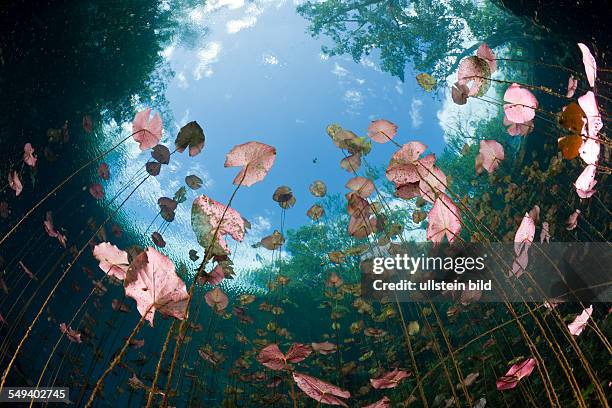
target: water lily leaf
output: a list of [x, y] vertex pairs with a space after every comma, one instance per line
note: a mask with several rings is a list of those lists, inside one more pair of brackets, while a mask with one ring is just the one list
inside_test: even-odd
[[315, 343], [311, 343], [311, 348], [312, 346], [313, 351], [320, 353], [318, 354], [327, 355], [336, 352], [337, 348], [338, 347], [334, 344], [326, 341], [327, 342]]
[[348, 406], [341, 398], [345, 399], [350, 398], [350, 391], [343, 390], [336, 386], [325, 382], [317, 378], [296, 372], [293, 372], [293, 378], [299, 388], [311, 398], [320, 403], [331, 405], [338, 405], [346, 407]]
[[201, 246], [206, 250], [210, 247], [214, 254], [219, 255], [226, 255], [230, 253], [225, 237], [229, 235], [237, 241], [243, 241], [245, 231], [243, 219], [237, 211], [205, 196], [201, 195], [195, 199], [192, 206], [191, 221], [192, 228]]
[[[390, 408], [391, 406], [391, 401], [387, 396], [383, 396], [381, 399], [372, 404], [367, 405], [362, 408]], [[415, 400], [416, 402], [416, 397]]]
[[363, 198], [367, 198], [374, 192], [375, 188], [374, 183], [370, 179], [363, 177], [354, 177], [346, 183], [346, 187], [354, 192]]
[[47, 211], [45, 216], [45, 220], [43, 222], [44, 228], [47, 235], [53, 238], [56, 238], [65, 249], [66, 246], [66, 240], [67, 242], [66, 236], [57, 231], [54, 226], [53, 217], [51, 211]]
[[230, 167], [243, 166], [239, 173], [234, 179], [233, 184], [238, 185], [250, 186], [264, 179], [267, 174], [273, 165], [276, 157], [276, 149], [263, 143], [252, 141], [240, 145], [234, 146], [226, 156], [224, 167]]
[[389, 372], [378, 378], [369, 380], [373, 388], [378, 389], [385, 389], [394, 388], [398, 386], [400, 382], [401, 382], [410, 375], [408, 372], [397, 369], [392, 370], [394, 371]]
[[195, 121], [191, 121], [181, 128], [175, 140], [175, 147], [177, 152], [182, 153], [189, 146], [189, 156], [193, 157], [200, 153], [204, 147], [205, 141], [205, 137], [202, 127]]
[[479, 47], [476, 54], [479, 57], [485, 60], [489, 65], [490, 70], [491, 74], [495, 72], [497, 67], [496, 62], [496, 57], [491, 49], [486, 43], [482, 43]]
[[467, 85], [457, 82], [452, 86], [451, 91], [451, 96], [454, 103], [458, 105], [465, 105], [468, 99], [470, 91]]
[[324, 216], [325, 212], [323, 208], [319, 205], [314, 204], [316, 205], [311, 206], [307, 212], [307, 216], [313, 220], [316, 221], [319, 219]]
[[371, 122], [368, 128], [368, 137], [369, 137], [376, 142], [381, 143], [386, 143], [390, 141], [394, 138], [397, 133], [397, 126], [391, 122], [383, 119], [379, 119]]
[[315, 180], [309, 187], [309, 190], [312, 195], [316, 197], [322, 197], [326, 195], [327, 189], [326, 185], [323, 181], [319, 180]]
[[436, 87], [437, 83], [437, 82], [434, 77], [433, 77], [429, 74], [425, 73], [421, 73], [416, 76], [416, 79], [418, 83], [425, 91], [430, 92]]
[[470, 56], [463, 59], [460, 64], [458, 71], [458, 84], [469, 86], [469, 96], [483, 96], [487, 91], [490, 85], [490, 80], [491, 72], [489, 64], [487, 61], [477, 56]]
[[580, 153], [580, 148], [583, 142], [581, 137], [578, 133], [573, 135], [566, 136], [558, 139], [558, 146], [561, 151], [564, 158], [570, 160], [576, 158]]
[[180, 187], [175, 193], [173, 199], [178, 203], [182, 203], [186, 201], [186, 191], [185, 187]]
[[506, 390], [510, 389], [515, 388], [520, 381], [531, 374], [537, 363], [536, 359], [530, 358], [518, 363], [511, 366], [511, 367], [505, 375], [499, 378], [496, 382], [496, 386], [497, 390]]
[[586, 166], [582, 173], [579, 176], [574, 183], [577, 193], [580, 198], [589, 198], [597, 191], [593, 188], [597, 182], [595, 179], [596, 170], [596, 166], [592, 164]]
[[206, 293], [205, 298], [206, 303], [212, 308], [216, 311], [222, 311], [228, 306], [229, 300], [227, 296], [219, 287], [215, 287], [214, 289]]
[[428, 227], [426, 237], [428, 240], [435, 244], [441, 243], [445, 234], [449, 243], [452, 243], [459, 234], [461, 230], [461, 222], [459, 216], [459, 210], [452, 200], [445, 194], [440, 194], [433, 206], [428, 215]]
[[352, 131], [346, 130], [336, 124], [332, 124], [327, 127], [327, 132], [336, 146], [341, 149], [346, 149], [351, 154], [367, 155], [372, 150], [371, 142], [365, 138], [357, 137]]
[[82, 342], [81, 337], [81, 333], [68, 327], [65, 323], [61, 323], [60, 325], [60, 329], [61, 333], [65, 334], [69, 340], [69, 341], [77, 343], [81, 343]]
[[103, 162], [99, 166], [97, 172], [99, 176], [100, 177], [104, 180], [109, 180], [110, 176], [110, 172], [108, 164]]
[[31, 167], [36, 167], [37, 157], [34, 152], [36, 150], [32, 147], [31, 143], [25, 143], [24, 148], [23, 159], [24, 163]]
[[582, 212], [578, 209], [576, 209], [568, 218], [566, 222], [566, 230], [570, 231], [576, 228], [578, 221], [579, 216]]
[[536, 110], [538, 106], [537, 98], [527, 89], [522, 87], [518, 83], [514, 83], [504, 92], [504, 101], [507, 102], [504, 106], [505, 117], [511, 122], [515, 124], [525, 124], [534, 119]]
[[152, 158], [162, 164], [168, 164], [170, 159], [170, 151], [165, 145], [159, 144], [155, 146], [154, 146], [151, 152], [151, 154]]
[[582, 60], [585, 70], [586, 75], [590, 86], [594, 87], [595, 82], [597, 73], [597, 66], [596, 61], [588, 47], [582, 43], [578, 43], [578, 46], [582, 54]]
[[564, 108], [559, 117], [559, 124], [568, 129], [572, 133], [576, 134], [580, 134], [586, 122], [586, 115], [582, 108], [576, 102], [572, 102]]
[[568, 79], [568, 84], [566, 96], [568, 98], [572, 98], [574, 95], [578, 85], [578, 79], [576, 78], [572, 75], [570, 75]]
[[151, 109], [149, 108], [137, 113], [132, 124], [133, 139], [139, 143], [139, 148], [144, 151], [157, 145], [161, 139], [163, 128], [161, 119], [158, 112], [151, 119], [150, 116]]
[[284, 203], [289, 201], [293, 198], [293, 194], [291, 188], [287, 186], [279, 186], [274, 192], [272, 197], [273, 201], [280, 203]]
[[174, 220], [175, 216], [175, 212], [178, 203], [173, 199], [166, 197], [160, 197], [158, 200], [158, 204], [160, 208], [160, 214], [165, 221], [170, 222]]
[[494, 172], [499, 166], [501, 162], [505, 158], [503, 146], [498, 142], [494, 140], [481, 140], [480, 143], [479, 156], [482, 161], [482, 166], [489, 174]]
[[97, 200], [99, 200], [103, 199], [105, 195], [103, 186], [99, 183], [92, 183], [89, 188], [89, 191], [92, 196], [93, 197]]
[[202, 187], [203, 182], [202, 179], [195, 175], [189, 175], [185, 177], [185, 182], [191, 189], [196, 190]]
[[570, 332], [573, 336], [579, 336], [582, 332], [586, 326], [588, 322], [591, 317], [593, 311], [593, 307], [592, 305], [587, 308], [583, 310], [581, 314], [576, 317], [567, 327]]
[[288, 201], [280, 202], [279, 201], [279, 206], [284, 209], [288, 209], [294, 206], [296, 202], [296, 199], [293, 195]]
[[161, 168], [161, 163], [157, 162], [147, 162], [145, 166], [146, 170], [148, 174], [154, 177], [160, 174]]
[[348, 172], [353, 173], [357, 171], [360, 168], [361, 164], [361, 155], [357, 153], [350, 155], [342, 159], [340, 163], [340, 167]]
[[265, 248], [269, 250], [275, 250], [281, 247], [285, 242], [284, 238], [281, 233], [276, 229], [272, 234], [261, 239], [261, 245]]
[[222, 265], [218, 264], [211, 272], [201, 275], [199, 282], [203, 284], [208, 283], [214, 286], [219, 284], [224, 280], [225, 276]]
[[156, 231], [152, 233], [151, 238], [156, 246], [160, 248], [164, 248], [166, 245], [166, 243], [162, 236], [159, 232]]
[[93, 250], [93, 255], [99, 263], [99, 267], [102, 271], [110, 276], [113, 276], [121, 280], [125, 279], [127, 271], [129, 267], [128, 253], [118, 248], [118, 247], [107, 242], [103, 242], [95, 246]]
[[153, 322], [155, 311], [159, 311], [162, 315], [174, 317], [180, 320], [185, 319], [188, 296], [185, 284], [176, 273], [174, 265], [171, 260], [152, 247], [149, 247], [135, 258], [127, 271], [125, 281], [125, 294], [136, 301], [139, 313], [153, 326]]

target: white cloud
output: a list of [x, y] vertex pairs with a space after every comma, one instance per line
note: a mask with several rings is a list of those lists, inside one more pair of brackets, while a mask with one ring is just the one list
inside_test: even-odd
[[274, 54], [270, 53], [264, 53], [262, 56], [262, 60], [264, 64], [271, 65], [277, 65], [279, 64], [279, 60], [278, 59]]
[[364, 66], [370, 68], [376, 71], [381, 72], [380, 68], [378, 66], [371, 58], [366, 56], [367, 57], [362, 57], [361, 61], [359, 62]]
[[202, 11], [204, 14], [208, 14], [212, 12], [223, 8], [227, 8], [231, 10], [242, 8], [246, 2], [243, 0], [207, 0], [204, 7]]
[[334, 67], [332, 71], [333, 74], [339, 77], [346, 77], [349, 73], [349, 71], [340, 65], [336, 62], [334, 63]]
[[362, 92], [358, 90], [354, 89], [349, 89], [345, 91], [343, 96], [343, 100], [349, 105], [346, 110], [346, 112], [352, 115], [358, 114], [363, 105], [364, 101], [364, 97]]
[[160, 53], [162, 57], [168, 60], [170, 60], [175, 49], [175, 45], [173, 44], [171, 44], [161, 51]]
[[178, 87], [184, 89], [188, 87], [189, 85], [185, 74], [182, 70], [181, 72], [177, 73], [176, 77], [178, 82]]
[[257, 16], [245, 16], [244, 18], [231, 20], [226, 23], [226, 29], [229, 34], [234, 34], [242, 30], [242, 29], [251, 27], [255, 25], [257, 21]]
[[404, 91], [403, 88], [403, 83], [399, 80], [396, 82], [395, 89], [398, 93], [398, 94], [402, 95]]
[[423, 101], [421, 99], [413, 98], [410, 109], [410, 113], [411, 123], [413, 128], [418, 128], [422, 125], [423, 121], [422, 115], [421, 113], [421, 109], [423, 105]]
[[[445, 94], [445, 98], [442, 107], [437, 113], [437, 117], [439, 121], [439, 126], [444, 130], [445, 138], [449, 134], [456, 134], [458, 129], [468, 134], [474, 134], [476, 131], [476, 124], [481, 121], [493, 119], [499, 115], [500, 109], [497, 105], [488, 102], [482, 99], [470, 98], [466, 105], [458, 105], [453, 102], [451, 95], [449, 86], [448, 90]], [[495, 99], [499, 98], [495, 84], [492, 84], [484, 97], [488, 99]], [[455, 83], [457, 79], [456, 74], [447, 77], [447, 82], [449, 85]], [[473, 139], [466, 139], [465, 143], [471, 143]], [[498, 72], [494, 76], [502, 75]]]
[[357, 90], [351, 89], [345, 92], [344, 96], [344, 100], [349, 103], [353, 105], [360, 105], [363, 101], [363, 96], [361, 92]]
[[226, 23], [226, 29], [229, 34], [233, 34], [237, 33], [243, 29], [253, 27], [257, 22], [258, 16], [262, 14], [264, 10], [260, 7], [255, 4], [252, 4], [247, 7], [245, 14], [241, 19], [235, 19], [231, 20]]
[[211, 65], [218, 61], [220, 53], [222, 48], [221, 43], [217, 42], [210, 42], [198, 51], [198, 59], [199, 61], [193, 73], [194, 79], [199, 80], [203, 77], [208, 77], [212, 76], [213, 72]]
[[188, 123], [190, 114], [190, 109], [186, 109], [183, 115], [176, 125], [177, 131], [179, 131], [181, 127]]
[[[233, 254], [233, 261], [236, 266], [237, 280], [249, 280], [248, 274], [245, 276], [243, 272], [247, 270], [251, 270], [260, 267], [264, 264], [270, 262], [271, 252], [262, 247], [253, 248], [252, 245], [257, 244], [264, 237], [272, 233], [273, 228], [270, 218], [260, 215], [250, 219], [251, 228], [247, 233], [243, 242], [230, 246]], [[287, 258], [288, 254], [283, 250], [280, 257]]]

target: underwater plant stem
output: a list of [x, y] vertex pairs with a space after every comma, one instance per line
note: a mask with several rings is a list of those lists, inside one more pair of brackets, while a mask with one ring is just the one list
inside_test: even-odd
[[185, 330], [187, 324], [189, 311], [195, 290], [196, 285], [198, 278], [203, 271], [207, 263], [212, 257], [212, 253], [211, 251], [227, 211], [230, 207], [232, 202], [246, 177], [248, 165], [243, 169], [245, 170], [242, 178], [234, 190], [224, 210], [207, 249], [204, 254], [204, 258], [197, 272], [189, 289], [188, 295], [188, 299], [186, 307], [186, 317], [181, 321], [172, 360], [170, 366], [169, 372], [167, 376], [166, 389], [162, 401], [160, 405], [162, 408], [167, 406], [167, 398], [169, 390], [172, 384], [173, 375], [176, 363], [182, 342], [182, 336]]
[[292, 375], [289, 375], [290, 391], [290, 393], [293, 405], [293, 408], [297, 408], [298, 407], [297, 402], [295, 391], [294, 381], [293, 380]]
[[172, 335], [176, 322], [176, 320], [173, 320], [171, 325], [169, 329], [164, 343], [161, 352], [160, 357], [157, 364], [155, 373], [148, 396], [146, 408], [150, 408], [153, 402], [153, 399], [156, 391], [156, 387], [159, 376], [161, 369], [162, 363], [164, 358]]
[[404, 334], [408, 348], [408, 353], [410, 357], [413, 371], [415, 375], [417, 386], [420, 396], [424, 408], [428, 408], [428, 404], [423, 387], [422, 382], [412, 346], [410, 337], [407, 328], [402, 308], [397, 297], [397, 293], [394, 292], [395, 300], [397, 305], [399, 314], [402, 324]]
[[[521, 322], [517, 320], [517, 324], [522, 336], [526, 341], [538, 363], [536, 367], [542, 378], [549, 401], [554, 406], [561, 406], [553, 385], [547, 368], [543, 359], [537, 349], [536, 345], [532, 341]], [[575, 380], [572, 373], [564, 368], [565, 357], [562, 351], [559, 355], [556, 350], [549, 342], [549, 346], [560, 364], [573, 389], [575, 385]], [[523, 302], [529, 311], [538, 327], [546, 339], [548, 339], [544, 328], [540, 323], [527, 302], [524, 299]], [[590, 371], [590, 367], [585, 359], [584, 361], [585, 367], [599, 395], [600, 384], [595, 380]], [[505, 300], [504, 302], [512, 315], [515, 316], [516, 312], [509, 301]], [[466, 212], [475, 219], [477, 219], [470, 210], [469, 207], [465, 206]], [[577, 400], [580, 406], [583, 401], [582, 396], [577, 393]], [[440, 182], [441, 182], [431, 171], [424, 166], [422, 166]], [[582, 354], [579, 348], [574, 348], [580, 357]], [[484, 227], [488, 233], [495, 236], [485, 225]], [[533, 278], [528, 273], [527, 275], [533, 282]], [[499, 284], [498, 280], [494, 278], [497, 284]], [[449, 193], [454, 194], [449, 188]], [[571, 343], [574, 339], [569, 339]], [[554, 397], [555, 401], [550, 397]], [[536, 287], [539, 288], [536, 283]]]
[[[442, 363], [444, 375], [446, 379], [452, 394], [453, 398], [454, 405], [459, 408], [462, 408], [458, 397], [455, 391], [455, 387], [446, 363], [447, 362]], [[432, 347], [439, 361], [445, 361], [444, 357], [441, 351], [439, 342], [434, 334], [432, 337], [434, 341], [432, 343]], [[415, 302], [415, 307], [422, 320], [425, 322], [426, 326], [431, 333], [435, 333], [428, 319], [423, 312], [420, 304]]]
[[430, 300], [429, 304], [431, 309], [432, 310], [441, 333], [448, 350], [450, 359], [453, 364], [457, 374], [459, 381], [461, 387], [469, 407], [472, 408], [472, 399], [470, 395], [464, 382], [465, 378], [457, 360], [455, 359], [453, 349], [445, 330], [444, 325], [440, 317], [434, 304]]
[[[0, 240], [0, 246], [14, 233], [25, 220], [43, 204], [46, 200], [52, 196], [66, 184], [82, 171], [117, 148], [135, 134], [134, 132], [123, 139], [118, 143], [93, 159], [86, 163], [76, 170], [61, 182], [44, 197], [35, 204]], [[0, 385], [0, 391], [2, 388]]]
[[[59, 287], [78, 259], [89, 246], [89, 239], [80, 249], [53, 287], [26, 331], [19, 343], [2, 376], [0, 384], [0, 392], [3, 388], [9, 373], [15, 361], [17, 356], [26, 340], [51, 299]], [[105, 225], [119, 210], [129, 199], [140, 186], [147, 180], [149, 176], [147, 176], [138, 184], [122, 202], [105, 220], [94, 233], [91, 238], [95, 237]]]
[[528, 89], [537, 90], [550, 95], [564, 99], [572, 99], [564, 95], [558, 93], [549, 88], [542, 86], [526, 84], [519, 82], [509, 81], [503, 80], [484, 77], [475, 75], [476, 76], [470, 76], [465, 79], [477, 78], [475, 79], [481, 79], [504, 84], [509, 84], [511, 85], [515, 83]]
[[99, 377], [85, 406], [85, 408], [88, 408], [92, 406], [96, 395], [102, 386], [103, 382], [106, 377], [114, 368], [120, 361], [127, 350], [129, 346], [131, 341], [139, 331], [145, 322], [145, 318], [151, 309], [155, 304], [151, 304], [145, 313], [143, 313], [139, 321], [132, 331], [131, 333], [124, 343], [120, 351], [103, 374]]
[[[52, 350], [49, 354], [49, 356], [40, 374], [37, 382], [35, 387], [38, 388], [42, 380], [50, 362], [61, 341], [64, 336], [64, 333], [61, 333], [60, 337], [55, 344]], [[75, 313], [73, 317], [67, 324], [68, 328], [73, 323], [79, 313], [96, 290], [95, 285], [86, 298], [82, 303]], [[28, 407], [33, 407], [34, 401], [33, 399]]]
[[497, 56], [494, 60], [499, 61], [523, 62], [525, 63], [545, 66], [551, 68], [555, 68], [569, 72], [573, 74], [581, 75], [582, 76], [583, 74], [570, 68], [565, 67], [561, 65], [555, 64], [544, 63], [544, 62], [533, 60], [527, 60], [508, 58], [499, 58]]

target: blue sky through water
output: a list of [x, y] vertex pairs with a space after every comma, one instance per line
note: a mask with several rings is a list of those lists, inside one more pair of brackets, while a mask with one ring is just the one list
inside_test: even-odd
[[[277, 147], [277, 161], [264, 182], [242, 189], [232, 205], [255, 225], [250, 236], [239, 250], [247, 263], [254, 262], [256, 252], [250, 245], [280, 226], [280, 208], [271, 199], [274, 188], [288, 184], [293, 190], [298, 202], [287, 214], [286, 226], [290, 228], [309, 222], [305, 212], [316, 201], [307, 190], [311, 182], [319, 178], [326, 183], [330, 192], [346, 193], [344, 185], [352, 176], [338, 166], [343, 154], [332, 144], [324, 129], [329, 123], [336, 123], [363, 136], [371, 120], [383, 117], [399, 125], [398, 142], [418, 139], [428, 144], [431, 151], [438, 153], [443, 149], [443, 134], [437, 114], [443, 107], [443, 103], [421, 89], [413, 79], [415, 74], [407, 71], [405, 84], [378, 69], [375, 55], [356, 63], [348, 57], [324, 57], [320, 51], [325, 39], [314, 39], [307, 33], [307, 22], [296, 13], [294, 2], [262, 1], [247, 4], [241, 0], [217, 0], [196, 8], [190, 14], [188, 23], [208, 28], [209, 32], [193, 50], [175, 43], [163, 52], [175, 74], [169, 83], [166, 94], [175, 123], [165, 123], [165, 142], [171, 144], [179, 127], [192, 120], [197, 120], [205, 130], [207, 139], [203, 154], [191, 159], [186, 154], [173, 156], [170, 166], [129, 205], [127, 211], [143, 232], [157, 210], [156, 201], [160, 195], [171, 196], [182, 183], [185, 176], [192, 173], [204, 178], [206, 185], [198, 193], [204, 193], [221, 202], [226, 202], [234, 187], [231, 183], [238, 170], [223, 168], [225, 156], [232, 146], [254, 139]], [[189, 210], [195, 193], [191, 193], [165, 234], [170, 245], [196, 247], [189, 224]], [[390, 143], [383, 145], [376, 144], [367, 159], [374, 165], [386, 165], [395, 147]], [[136, 160], [125, 172], [134, 172], [150, 153], [139, 153], [137, 147], [130, 146], [130, 155]]]

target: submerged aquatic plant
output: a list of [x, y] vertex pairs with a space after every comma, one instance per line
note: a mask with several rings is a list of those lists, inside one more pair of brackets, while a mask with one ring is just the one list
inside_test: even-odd
[[[529, 296], [541, 290], [529, 266], [539, 254], [535, 240], [539, 229], [540, 243], [598, 236], [607, 241], [606, 206], [594, 206], [610, 194], [593, 189], [598, 182], [605, 186], [609, 171], [600, 152], [611, 145], [605, 135], [595, 58], [584, 44], [580, 44], [587, 80], [591, 88], [558, 113], [551, 145], [556, 149], [546, 171], [537, 163], [525, 165], [515, 144], [523, 144], [550, 119], [545, 96], [558, 96], [542, 87], [491, 77], [503, 65], [489, 45], [481, 44], [457, 66], [458, 81], [450, 91], [456, 104], [465, 105], [499, 83], [508, 85], [497, 105], [503, 115], [494, 119], [501, 132], [494, 135], [484, 132], [453, 154], [465, 172], [460, 174], [387, 118], [363, 124], [362, 135], [335, 124], [325, 129], [339, 153], [339, 167], [349, 173], [344, 198], [321, 180], [305, 180], [304, 186], [265, 186], [280, 209], [280, 222], [248, 243], [269, 259], [253, 272], [254, 293], [234, 293], [233, 276], [246, 273], [232, 244], [247, 240], [250, 227], [234, 200], [241, 188], [265, 181], [276, 160], [277, 148], [254, 140], [229, 148], [224, 167], [241, 167], [231, 183], [236, 186], [228, 202], [217, 201], [201, 177], [190, 173], [172, 197], [154, 197], [158, 211], [145, 231], [122, 231], [118, 211], [148, 179], [167, 173], [174, 153], [189, 151], [190, 158], [206, 155], [204, 130], [195, 120], [179, 129], [172, 152], [165, 144], [161, 116], [147, 108], [135, 114], [131, 133], [60, 181], [7, 229], [0, 245], [13, 244], [31, 216], [38, 230], [9, 259], [0, 278], [3, 293], [24, 287], [17, 308], [9, 304], [0, 321], [8, 331], [1, 349], [6, 362], [0, 387], [5, 387], [42, 320], [51, 321], [58, 332], [36, 383], [71, 381], [80, 394], [76, 405], [92, 406], [103, 398], [113, 401], [110, 378], [117, 377], [117, 394], [146, 397], [146, 407], [223, 401], [223, 406], [298, 406], [325, 405], [380, 407], [411, 405], [436, 406], [530, 403], [557, 406], [607, 404], [602, 366], [595, 351], [611, 351], [604, 312], [559, 298], [535, 304]], [[373, 258], [398, 256], [404, 249], [417, 250], [408, 234], [416, 231], [437, 249], [475, 243], [487, 246], [502, 240], [514, 244], [509, 263], [494, 253], [494, 260], [509, 274], [507, 298], [494, 307], [477, 301], [484, 297], [481, 290], [467, 289], [438, 304], [422, 298], [407, 304], [391, 297], [376, 301], [366, 295], [358, 280]], [[94, 198], [109, 207], [102, 223], [91, 217], [83, 231], [55, 227], [66, 223], [66, 209], [54, 199], [69, 182], [89, 169], [94, 176], [83, 185], [83, 200]], [[105, 182], [121, 174], [100, 160], [127, 141], [151, 153], [151, 158], [113, 194]], [[33, 146], [27, 143], [17, 161], [22, 166], [8, 170], [8, 186], [13, 190], [2, 208], [3, 218], [12, 217], [11, 208], [24, 189], [21, 177], [41, 165]], [[164, 254], [173, 243], [164, 232], [181, 220], [182, 205], [199, 189], [207, 190], [192, 199], [190, 223], [197, 249], [181, 244], [180, 254]], [[307, 201], [309, 222], [297, 230], [286, 230], [286, 216], [296, 204], [298, 198]], [[28, 259], [31, 250], [52, 237], [49, 256], [34, 268]], [[369, 162], [372, 149], [392, 148], [387, 166], [379, 170]], [[51, 300], [67, 295], [83, 300], [76, 310], [63, 310]], [[442, 87], [432, 75], [420, 74], [418, 83], [430, 92]], [[569, 80], [565, 99], [581, 92], [578, 73]], [[86, 115], [82, 122], [83, 132], [92, 133], [92, 118]], [[50, 131], [54, 139], [69, 137], [66, 129]], [[102, 318], [104, 309], [112, 311], [109, 319]], [[312, 196], [300, 196], [307, 188]]]

